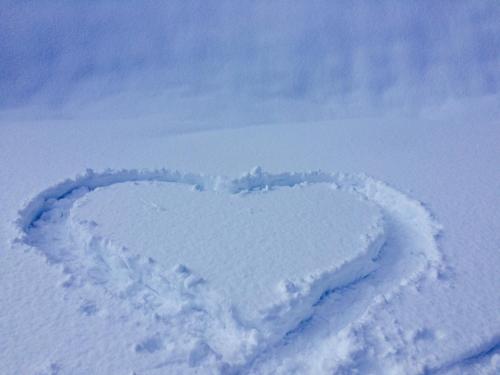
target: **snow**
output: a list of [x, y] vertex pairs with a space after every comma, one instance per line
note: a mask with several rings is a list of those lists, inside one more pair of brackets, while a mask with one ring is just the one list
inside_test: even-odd
[[[368, 272], [372, 258], [376, 256], [383, 241], [383, 226], [381, 214], [376, 208], [344, 193], [335, 191], [329, 185], [284, 187], [268, 191], [234, 194], [206, 190], [202, 191], [172, 183], [144, 184], [135, 185], [124, 183], [111, 187], [97, 190], [77, 201], [70, 214], [71, 226], [75, 232], [83, 231], [85, 235], [108, 239], [157, 262], [165, 269], [171, 269], [180, 264], [204, 280], [234, 306], [245, 321], [254, 320], [257, 314], [271, 307], [288, 294], [303, 294], [302, 289], [314, 289], [310, 284], [315, 275], [333, 271], [356, 260], [362, 261], [363, 267], [349, 271], [349, 277], [356, 279]], [[93, 223], [91, 233], [85, 233], [89, 222]]]
[[[241, 371], [253, 361], [259, 367], [269, 348], [293, 338], [287, 347], [292, 348], [298, 331], [308, 329], [339, 292], [368, 284], [366, 291], [357, 296], [357, 304], [336, 301], [337, 312], [350, 317], [358, 313], [359, 306], [370, 306], [378, 295], [390, 295], [406, 284], [421, 279], [423, 271], [433, 269], [439, 273], [441, 260], [435, 241], [439, 227], [423, 206], [386, 185], [363, 175], [330, 174], [321, 172], [271, 174], [255, 167], [251, 172], [234, 179], [165, 170], [108, 170], [100, 174], [90, 170], [72, 180], [66, 180], [39, 193], [20, 212], [18, 242], [41, 251], [51, 265], [62, 265], [65, 276], [61, 286], [75, 292], [81, 302], [78, 311], [83, 317], [95, 315], [103, 309], [85, 289], [91, 285], [103, 289], [126, 305], [126, 310], [140, 314], [141, 325], [146, 323], [149, 334], [134, 345], [135, 352], [162, 355], [187, 356], [186, 363], [190, 366], [214, 366], [221, 371]], [[338, 317], [334, 315], [328, 326], [335, 332], [340, 330]], [[160, 368], [172, 368], [171, 359], [156, 365]], [[277, 244], [266, 249], [268, 238], [274, 238]], [[172, 326], [183, 334], [171, 335]], [[292, 223], [299, 219], [298, 230]], [[104, 313], [107, 320], [117, 320]], [[177, 347], [173, 354], [168, 348]]]
[[132, 2], [119, 9], [110, 3], [79, 5], [11, 2], [1, 5], [0, 40], [0, 199], [0, 373], [8, 375], [125, 374], [496, 374], [500, 372], [500, 201], [498, 3], [485, 1], [473, 3], [404, 4], [360, 2], [351, 6], [318, 2], [314, 5], [209, 3], [201, 7], [173, 2], [168, 6]]
[[[498, 348], [498, 238], [498, 179], [497, 124], [483, 119], [480, 130], [470, 121], [389, 119], [345, 120], [320, 124], [274, 125], [176, 135], [155, 135], [143, 124], [140, 130], [125, 128], [116, 135], [114, 131], [100, 131], [100, 125], [44, 127], [27, 123], [3, 127], [0, 139], [3, 164], [2, 235], [4, 271], [0, 277], [5, 288], [1, 295], [2, 373], [50, 373], [49, 368], [60, 368], [59, 373], [117, 373], [222, 372], [265, 373], [365, 371], [419, 373], [495, 373], [499, 363], [494, 358]], [[226, 194], [244, 194], [239, 198], [273, 194], [296, 185], [305, 192], [312, 187], [335, 183], [337, 193], [354, 195], [382, 211], [386, 244], [369, 276], [350, 284], [354, 275], [347, 273], [319, 288], [327, 291], [314, 304], [307, 303], [297, 316], [306, 317], [292, 329], [276, 327], [278, 322], [291, 323], [290, 319], [276, 318], [252, 328], [235, 319], [234, 310], [202, 284], [191, 283], [197, 275], [181, 268], [167, 270], [168, 289], [158, 301], [140, 285], [158, 283], [157, 262], [151, 265], [145, 258], [137, 260], [133, 273], [113, 273], [114, 283], [108, 286], [77, 279], [82, 266], [92, 268], [94, 258], [107, 252], [79, 258], [85, 247], [70, 247], [61, 261], [47, 257], [60, 255], [54, 242], [33, 243], [33, 224], [42, 213], [58, 205], [65, 212], [74, 205], [70, 195], [82, 200], [122, 186], [128, 195], [136, 189], [183, 180], [188, 195], [210, 193], [195, 190], [205, 186]], [[345, 170], [352, 173], [293, 172], [320, 168], [325, 171]], [[265, 165], [265, 169], [239, 176], [256, 164]], [[116, 204], [123, 209], [138, 207], [133, 200]], [[166, 166], [189, 172], [153, 168]], [[142, 214], [157, 212], [149, 205]], [[89, 232], [69, 232], [60, 227], [63, 235]], [[128, 285], [134, 293], [121, 293]], [[314, 200], [306, 204], [324, 206]], [[140, 274], [143, 280], [129, 277]], [[113, 249], [119, 252], [123, 243]]]

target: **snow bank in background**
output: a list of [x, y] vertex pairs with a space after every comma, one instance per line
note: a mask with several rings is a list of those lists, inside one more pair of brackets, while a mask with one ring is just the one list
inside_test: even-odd
[[20, 107], [23, 111], [14, 115], [14, 119], [27, 116], [27, 104], [39, 105], [33, 116], [81, 116], [95, 120], [102, 117], [110, 119], [156, 114], [164, 127], [193, 128], [192, 122], [236, 126], [245, 124], [307, 121], [399, 111], [409, 113], [454, 99], [498, 95], [500, 87], [498, 38], [500, 9], [496, 0], [466, 1], [381, 1], [334, 2], [322, 0], [313, 2], [253, 1], [237, 2], [135, 1], [68, 2], [59, 0], [28, 2], [3, 0], [0, 28], [0, 93], [0, 110]]
[[[39, 249], [51, 263], [61, 265], [68, 277], [63, 286], [79, 293], [90, 286], [104, 289], [113, 296], [126, 302], [128, 307], [141, 313], [151, 335], [136, 344], [136, 353], [149, 353], [152, 357], [152, 368], [174, 371], [200, 366], [217, 371], [266, 371], [267, 365], [276, 368], [277, 353], [284, 350], [296, 350], [297, 361], [310, 356], [310, 350], [321, 353], [321, 342], [307, 347], [293, 344], [295, 333], [304, 329], [325, 306], [334, 302], [336, 308], [324, 323], [328, 336], [326, 340], [334, 340], [338, 344], [329, 347], [343, 350], [343, 359], [355, 354], [358, 346], [349, 344], [349, 335], [345, 333], [380, 296], [387, 298], [399, 287], [418, 277], [424, 270], [437, 269], [441, 258], [434, 240], [439, 228], [423, 206], [383, 183], [362, 175], [333, 174], [320, 172], [269, 174], [256, 168], [238, 179], [182, 173], [168, 170], [148, 171], [127, 170], [98, 173], [91, 171], [73, 180], [67, 180], [40, 193], [21, 210], [17, 223], [20, 231], [19, 241]], [[94, 222], [69, 220], [76, 201], [83, 202], [82, 198], [98, 188], [135, 181], [156, 181], [190, 185], [204, 192], [256, 195], [270, 189], [269, 197], [286, 187], [295, 187], [304, 191], [326, 183], [337, 188], [332, 194], [347, 194], [376, 208], [384, 222], [383, 233], [378, 225], [373, 235], [350, 261], [311, 277], [304, 277], [301, 283], [283, 284], [288, 292], [259, 320], [242, 321], [237, 315], [231, 304], [198, 276], [182, 265], [167, 270], [157, 261], [99, 235]], [[338, 302], [336, 290], [351, 289], [357, 293], [356, 304]], [[92, 313], [96, 307], [92, 303], [82, 306], [82, 313]], [[346, 322], [337, 318], [338, 314], [350, 317]], [[337, 335], [343, 331], [343, 340]], [[311, 193], [310, 198], [318, 199]]]

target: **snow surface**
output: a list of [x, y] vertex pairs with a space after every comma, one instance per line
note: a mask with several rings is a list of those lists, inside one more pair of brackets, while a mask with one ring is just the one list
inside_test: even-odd
[[23, 2], [7, 0], [0, 4], [0, 375], [124, 374], [129, 375], [200, 374], [500, 374], [500, 131], [499, 6], [497, 1], [456, 2], [394, 1], [326, 2], [220, 2], [133, 2], [69, 3], [53, 1]]
[[[451, 137], [449, 121], [419, 120], [419, 126], [407, 126], [405, 133], [398, 133], [402, 119], [362, 121], [354, 120], [320, 124], [272, 126], [202, 132], [183, 135], [150, 135], [152, 130], [143, 127], [138, 137], [135, 129], [125, 128], [119, 133], [100, 131], [100, 138], [93, 137], [100, 125], [81, 127], [41, 127], [29, 125], [2, 128], [2, 160], [13, 160], [3, 165], [2, 175], [4, 224], [1, 233], [6, 251], [2, 257], [8, 271], [1, 274], [4, 291], [1, 296], [2, 372], [7, 374], [28, 373], [170, 373], [174, 372], [257, 373], [339, 373], [356, 371], [382, 373], [495, 373], [498, 368], [498, 305], [498, 212], [496, 208], [498, 180], [497, 124], [484, 121], [480, 131], [472, 125], [455, 122]], [[68, 230], [60, 221], [81, 209], [73, 204], [122, 188], [127, 195], [141, 188], [179, 182], [196, 187], [195, 191], [184, 190], [185, 194], [243, 194], [240, 198], [274, 194], [284, 189], [303, 191], [310, 205], [319, 205], [312, 193], [316, 187], [323, 202], [323, 184], [335, 184], [334, 193], [353, 195], [378, 209], [383, 217], [385, 243], [366, 277], [356, 280], [349, 271], [319, 284], [322, 294], [315, 302], [302, 298], [292, 300], [307, 302], [295, 310], [302, 319], [290, 330], [291, 315], [279, 314], [252, 326], [235, 317], [233, 307], [198, 280], [197, 275], [182, 267], [165, 270], [145, 257], [136, 256], [137, 249], [123, 253], [122, 245], [104, 238], [98, 242], [92, 228]], [[366, 175], [357, 173], [297, 172], [271, 173], [256, 169], [239, 177], [237, 171], [256, 163], [280, 170], [317, 167], [330, 170], [363, 170], [405, 188], [406, 194]], [[122, 166], [161, 166], [166, 164], [207, 174], [178, 172], [166, 169], [118, 169]], [[107, 274], [94, 266], [108, 264], [115, 270]], [[410, 196], [420, 196], [428, 203], [424, 206]], [[103, 172], [89, 171], [79, 174], [87, 165]], [[143, 213], [156, 212], [150, 204]], [[67, 236], [81, 236], [66, 243]], [[117, 202], [118, 207], [130, 206]]]
[[[124, 183], [110, 187], [99, 189], [78, 200], [70, 213], [71, 229], [85, 237], [97, 236], [122, 245], [147, 258], [153, 259], [165, 269], [179, 267], [186, 272], [190, 271], [204, 280], [233, 304], [244, 320], [254, 320], [259, 312], [264, 312], [289, 295], [308, 294], [304, 289], [319, 289], [311, 284], [324, 273], [333, 272], [341, 267], [351, 268], [347, 272], [352, 281], [365, 275], [371, 269], [371, 259], [376, 257], [383, 242], [383, 220], [379, 209], [348, 194], [333, 190], [329, 185], [283, 187], [266, 191], [237, 194], [198, 189], [173, 183], [159, 183], [151, 184]], [[357, 267], [349, 266], [356, 260]], [[89, 234], [88, 223], [92, 223]], [[313, 296], [314, 301], [320, 296]]]

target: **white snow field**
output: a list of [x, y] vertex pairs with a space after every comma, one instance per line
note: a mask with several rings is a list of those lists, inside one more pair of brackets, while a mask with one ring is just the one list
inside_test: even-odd
[[[99, 124], [84, 127], [30, 123], [11, 124], [2, 127], [1, 148], [3, 164], [2, 235], [4, 245], [1, 301], [2, 373], [57, 374], [265, 373], [496, 373], [498, 369], [499, 296], [498, 251], [498, 123], [483, 118], [479, 129], [470, 122], [417, 120], [386, 118], [289, 125], [274, 125], [163, 136], [144, 124], [139, 128], [123, 127], [119, 133], [99, 131]], [[271, 172], [251, 165], [266, 165]], [[293, 172], [315, 168], [323, 171]], [[181, 172], [160, 166], [176, 166]], [[323, 172], [342, 170], [350, 173]]]
[[172, 374], [277, 375], [495, 375], [500, 374], [500, 2], [496, 0], [458, 1], [405, 0], [313, 1], [124, 1], [1, 0], [0, 5], [0, 375], [168, 375]]

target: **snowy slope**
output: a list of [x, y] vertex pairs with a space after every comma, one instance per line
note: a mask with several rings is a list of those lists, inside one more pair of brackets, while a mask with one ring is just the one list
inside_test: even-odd
[[[2, 363], [3, 373], [132, 373], [192, 372], [200, 368], [205, 372], [346, 372], [359, 371], [420, 373], [425, 372], [494, 373], [498, 365], [499, 300], [498, 251], [498, 172], [498, 123], [483, 120], [479, 129], [471, 123], [419, 119], [418, 124], [402, 119], [338, 121], [333, 123], [256, 127], [164, 136], [144, 125], [109, 134], [86, 127], [44, 127], [28, 124], [2, 127], [2, 183], [4, 187], [2, 237], [5, 271], [0, 277], [7, 288], [1, 296]], [[35, 207], [44, 203], [38, 197], [68, 197], [66, 193], [80, 186], [95, 187], [112, 182], [155, 179], [164, 172], [118, 172], [95, 173], [61, 184], [57, 184], [89, 167], [103, 171], [107, 168], [150, 168], [165, 167], [214, 175], [236, 176], [257, 163], [277, 172], [316, 169], [332, 171], [365, 172], [396, 187], [403, 193], [361, 176], [344, 180], [345, 187], [354, 186], [385, 211], [384, 218], [393, 218], [393, 226], [385, 229], [388, 246], [378, 259], [377, 270], [370, 277], [325, 294], [304, 321], [279, 340], [259, 340], [259, 332], [251, 331], [219, 313], [219, 321], [226, 322], [225, 328], [193, 313], [189, 306], [204, 306], [202, 297], [178, 295], [179, 300], [188, 301], [181, 315], [170, 309], [172, 320], [145, 319], [137, 299], [119, 298], [111, 289], [97, 285], [70, 285], [65, 262], [47, 260], [36, 244], [15, 241], [37, 216]], [[272, 180], [289, 186], [309, 178], [307, 174], [268, 174], [258, 171], [234, 182], [239, 189], [272, 186]], [[186, 176], [191, 183], [203, 186], [213, 179], [195, 179], [196, 173]], [[342, 187], [342, 179], [328, 173], [320, 175]], [[442, 226], [441, 237], [434, 241], [434, 221]], [[171, 282], [184, 283], [182, 274], [170, 274]], [[153, 276], [150, 265], [144, 262], [137, 265]], [[201, 324], [186, 330], [189, 319]], [[223, 307], [211, 298], [211, 309]], [[425, 202], [425, 209], [410, 196]], [[182, 290], [173, 288], [170, 299]], [[44, 209], [57, 202], [45, 201]], [[396, 223], [409, 223], [407, 228]]]
[[315, 374], [499, 374], [500, 370], [500, 25], [500, 3], [496, 0], [458, 1], [394, 0], [326, 1], [121, 1], [2, 0], [0, 12], [0, 375]]

